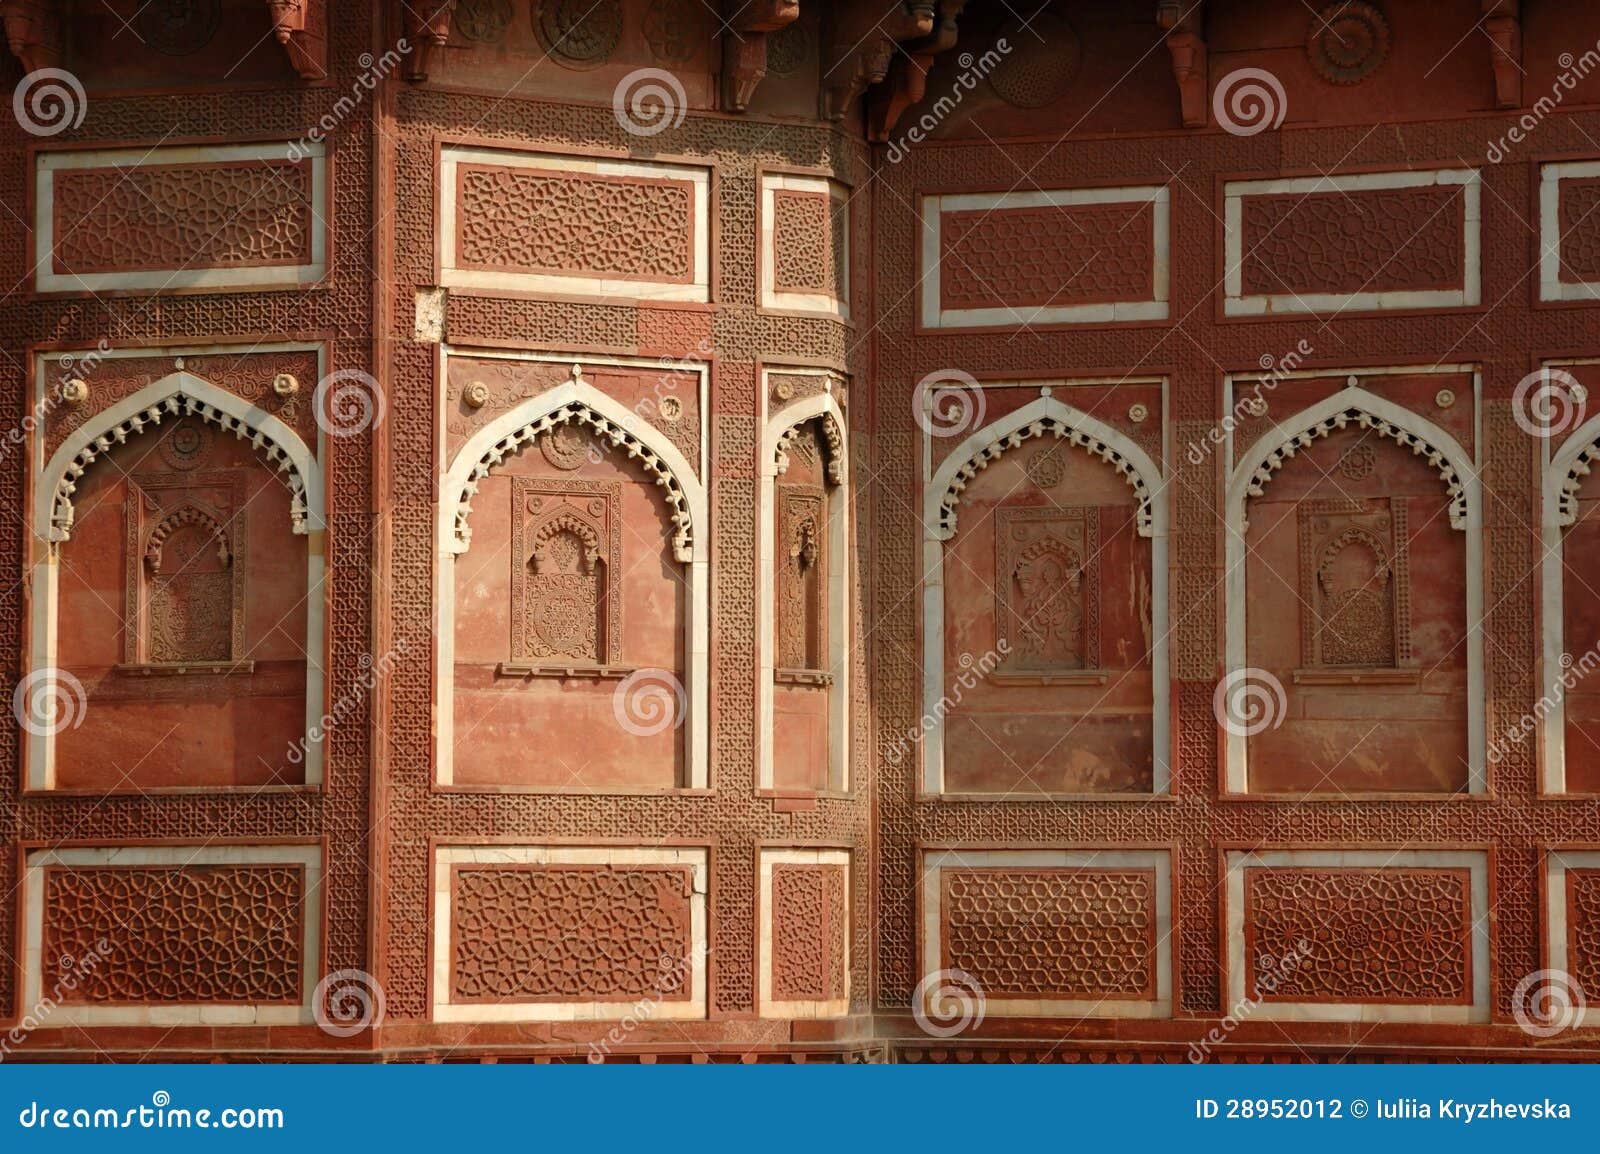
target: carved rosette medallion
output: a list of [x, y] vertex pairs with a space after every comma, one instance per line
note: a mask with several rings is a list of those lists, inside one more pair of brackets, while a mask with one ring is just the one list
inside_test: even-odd
[[532, 9], [533, 26], [539, 41], [553, 60], [569, 68], [591, 69], [606, 64], [621, 38], [623, 23], [621, 0], [536, 0]]
[[1387, 58], [1391, 37], [1387, 19], [1377, 7], [1361, 0], [1343, 0], [1324, 8], [1313, 17], [1308, 34], [1307, 49], [1313, 68], [1330, 83], [1341, 85], [1356, 84], [1378, 69]]
[[988, 76], [990, 86], [999, 98], [1014, 107], [1030, 109], [1048, 106], [1062, 97], [1077, 76], [1081, 62], [1082, 47], [1078, 35], [1068, 22], [1049, 13], [1038, 13], [1024, 27], [1022, 21], [1013, 18], [998, 35], [1012, 48]]
[[505, 33], [514, 15], [511, 0], [462, 0], [453, 15], [453, 27], [464, 39], [484, 43], [499, 43], [504, 39]]
[[199, 52], [211, 43], [220, 22], [221, 0], [150, 0], [139, 7], [135, 20], [138, 37], [145, 44], [163, 55], [186, 56]]

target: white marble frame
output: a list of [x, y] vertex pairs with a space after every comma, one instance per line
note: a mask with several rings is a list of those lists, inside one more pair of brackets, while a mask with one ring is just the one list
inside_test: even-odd
[[[452, 845], [435, 847], [433, 878], [431, 1020], [446, 1023], [613, 1021], [636, 1017], [640, 1020], [694, 1020], [708, 1017], [707, 959], [710, 952], [707, 914], [708, 850], [697, 847], [489, 845]], [[689, 866], [693, 877], [690, 910], [692, 948], [689, 960], [689, 997], [685, 1002], [641, 998], [636, 1001], [453, 1003], [449, 1000], [452, 950], [451, 933], [451, 866], [458, 864], [632, 865]]]
[[[1540, 439], [1542, 464], [1540, 525], [1541, 541], [1541, 699], [1546, 711], [1539, 720], [1541, 743], [1540, 792], [1553, 795], [1566, 793], [1565, 752], [1565, 689], [1561, 679], [1568, 669], [1561, 664], [1565, 643], [1564, 568], [1565, 531], [1571, 524], [1565, 513], [1566, 497], [1570, 486], [1574, 494], [1600, 444], [1600, 415], [1589, 419], [1572, 433], [1552, 455], [1549, 438]], [[1600, 363], [1600, 358], [1543, 362], [1546, 368]]]
[[[1167, 320], [1170, 289], [1170, 190], [1164, 185], [997, 192], [922, 196], [920, 208], [921, 256], [919, 317], [923, 329], [952, 329], [981, 327], [1104, 323]], [[1013, 209], [1141, 202], [1153, 204], [1153, 243], [1152, 294], [1148, 299], [1055, 306], [1024, 307], [1002, 306], [972, 309], [947, 309], [942, 306], [938, 270], [942, 257], [942, 215], [946, 212], [979, 211], [997, 212]]]
[[851, 524], [848, 461], [848, 432], [843, 412], [831, 391], [838, 375], [821, 370], [763, 369], [763, 396], [768, 394], [771, 373], [826, 377], [828, 391], [792, 402], [772, 414], [765, 426], [761, 443], [759, 514], [760, 549], [757, 618], [759, 644], [758, 721], [759, 746], [758, 789], [774, 789], [776, 627], [775, 623], [777, 450], [784, 433], [819, 416], [832, 424], [844, 449], [839, 465], [840, 481], [829, 486], [828, 563], [828, 664], [835, 681], [829, 692], [828, 727], [828, 791], [844, 792], [849, 789], [849, 726], [851, 646], [850, 621]]
[[[1468, 792], [1478, 795], [1487, 791], [1484, 647], [1481, 625], [1484, 603], [1482, 492], [1476, 462], [1450, 434], [1409, 409], [1354, 384], [1275, 423], [1254, 441], [1229, 474], [1225, 508], [1225, 647], [1224, 678], [1247, 668], [1245, 550], [1246, 508], [1252, 486], [1271, 483], [1257, 477], [1258, 471], [1302, 434], [1344, 411], [1355, 409], [1420, 439], [1440, 453], [1460, 482], [1466, 515], [1461, 529], [1465, 532], [1468, 738]], [[1227, 793], [1248, 793], [1247, 739], [1218, 726], [1223, 745]], [[1374, 377], [1403, 372], [1436, 372], [1450, 375], [1469, 370], [1459, 366], [1439, 366], [1433, 369], [1362, 370], [1359, 377]], [[1234, 382], [1259, 380], [1259, 375], [1244, 373], [1227, 375], [1224, 382], [1224, 410], [1234, 412]], [[1225, 424], [1224, 460], [1234, 460], [1234, 425]], [[1349, 372], [1312, 370], [1292, 377], [1349, 377]], [[1478, 414], [1479, 380], [1474, 372], [1473, 405]], [[1476, 443], [1481, 443], [1481, 416], [1476, 423]]]
[[[850, 320], [850, 256], [849, 191], [843, 184], [824, 176], [811, 176], [781, 172], [762, 173], [760, 184], [760, 288], [762, 309], [813, 313], [846, 321]], [[821, 293], [780, 291], [776, 288], [775, 193], [780, 190], [823, 194], [829, 198], [830, 211], [844, 211], [846, 215], [843, 232], [845, 247], [840, 264], [844, 279], [836, 296]]]
[[[1571, 975], [1569, 967], [1566, 880], [1566, 869], [1600, 869], [1600, 850], [1550, 849], [1545, 854], [1546, 943], [1544, 968]], [[1583, 991], [1587, 1003], [1579, 1010], [1575, 1003], [1576, 1019], [1566, 1024], [1569, 1028], [1582, 1029], [1600, 1022], [1600, 1007], [1594, 1000], [1600, 997], [1600, 990]]]
[[[41, 151], [36, 154], [34, 180], [34, 274], [38, 292], [87, 292], [144, 289], [167, 291], [184, 289], [261, 288], [294, 288], [320, 282], [327, 273], [329, 226], [327, 218], [328, 184], [326, 151], [322, 142], [280, 142], [142, 149], [103, 149], [79, 151]], [[234, 268], [171, 269], [85, 274], [51, 272], [54, 244], [53, 176], [58, 171], [91, 168], [123, 168], [265, 160], [294, 160], [296, 151], [311, 163], [311, 256], [308, 264], [275, 266], [259, 265]]]
[[[1484, 851], [1439, 849], [1387, 850], [1296, 849], [1278, 850], [1228, 851], [1225, 878], [1225, 940], [1228, 1007], [1250, 1004], [1250, 1016], [1265, 1020], [1453, 1023], [1460, 1024], [1490, 1021], [1491, 958], [1488, 854]], [[1248, 995], [1244, 941], [1244, 871], [1250, 868], [1392, 868], [1464, 868], [1471, 870], [1471, 962], [1472, 1002], [1470, 1006], [1379, 1003], [1285, 1002], [1268, 1001], [1251, 1002]]]
[[[447, 144], [440, 148], [438, 186], [440, 284], [445, 287], [556, 294], [597, 298], [706, 303], [711, 299], [711, 167], [547, 152]], [[456, 261], [457, 166], [462, 163], [537, 170], [560, 174], [688, 182], [694, 189], [689, 225], [694, 229], [692, 275], [687, 283], [655, 281], [598, 275], [521, 273], [457, 268]]]
[[[473, 482], [473, 473], [487, 451], [510, 434], [569, 404], [576, 404], [622, 428], [659, 458], [683, 493], [689, 519], [691, 558], [687, 563], [686, 633], [688, 710], [683, 723], [689, 789], [708, 787], [710, 718], [709, 697], [710, 561], [708, 498], [694, 467], [658, 427], [586, 381], [573, 379], [530, 398], [489, 421], [462, 444], [441, 479], [437, 512], [435, 564], [435, 716], [448, 720], [453, 714], [454, 615], [454, 567], [458, 556], [470, 548], [456, 533], [456, 513]], [[660, 362], [630, 358], [575, 357], [526, 352], [510, 353], [440, 346], [439, 380], [447, 380], [450, 357], [620, 366], [661, 369]], [[453, 750], [446, 725], [438, 725], [435, 737], [435, 784], [453, 785]], [[700, 411], [708, 414], [708, 368], [704, 363], [686, 362], [670, 371], [698, 373]], [[700, 457], [704, 462], [710, 420], [702, 419]], [[440, 437], [444, 437], [444, 389], [440, 389]], [[670, 534], [663, 547], [672, 549]]]
[[[764, 848], [759, 851], [758, 886], [761, 914], [759, 925], [758, 1016], [765, 1018], [834, 1018], [849, 1015], [852, 955], [851, 854], [845, 850]], [[774, 910], [772, 899], [773, 867], [778, 864], [823, 865], [841, 867], [845, 872], [844, 901], [844, 949], [843, 970], [846, 986], [840, 997], [829, 1001], [777, 1001], [772, 996], [774, 952], [773, 948]]]
[[[39, 1029], [78, 1026], [239, 1026], [302, 1025], [314, 1022], [315, 977], [322, 967], [323, 860], [321, 846], [297, 844], [273, 845], [204, 845], [118, 846], [38, 850], [27, 853], [21, 886], [23, 906], [23, 1013], [30, 1013], [50, 998], [56, 1002], [48, 1014], [38, 1015]], [[52, 992], [44, 991], [43, 963], [44, 869], [50, 866], [105, 867], [171, 867], [225, 865], [275, 865], [298, 864], [305, 868], [301, 980], [302, 996], [299, 1005], [240, 1005], [231, 1003], [82, 1005], [61, 1003]], [[110, 941], [111, 951], [98, 965], [115, 967], [118, 943]]]
[[920, 947], [923, 978], [942, 970], [941, 871], [947, 868], [1034, 868], [1093, 870], [1154, 869], [1155, 877], [1156, 998], [1150, 1001], [1113, 998], [1062, 1000], [1001, 999], [985, 994], [985, 1013], [991, 1017], [1051, 1017], [1159, 1019], [1173, 1016], [1173, 891], [1172, 853], [1169, 849], [1123, 848], [1046, 848], [1012, 849], [957, 848], [924, 850], [919, 878]]
[[[922, 419], [923, 441], [922, 673], [923, 793], [944, 793], [944, 612], [943, 566], [946, 544], [955, 534], [940, 527], [940, 510], [962, 468], [1000, 441], [1047, 417], [1117, 452], [1129, 463], [1149, 500], [1149, 530], [1140, 527], [1139, 534], [1151, 539], [1152, 794], [1166, 794], [1170, 787], [1170, 686], [1168, 680], [1168, 531], [1169, 505], [1163, 471], [1140, 446], [1113, 427], [1057, 398], [1054, 388], [1099, 383], [1153, 383], [1145, 379], [1120, 381], [984, 382], [982, 390], [1009, 388], [1040, 389], [1041, 396], [968, 435], [933, 471], [931, 422]], [[1006, 796], [1026, 802], [1029, 795], [1015, 794]], [[1090, 451], [1070, 444], [1067, 451]], [[1165, 399], [1165, 380], [1160, 378]]]
[[[1229, 317], [1330, 312], [1349, 310], [1396, 310], [1470, 307], [1481, 302], [1481, 249], [1480, 230], [1481, 174], [1476, 168], [1423, 170], [1225, 182], [1224, 189], [1224, 315]], [[1463, 284], [1460, 289], [1379, 291], [1344, 293], [1278, 293], [1245, 295], [1243, 291], [1242, 200], [1251, 196], [1310, 195], [1424, 187], [1436, 185], [1459, 185], [1463, 187]]]
[[[30, 452], [34, 476], [30, 581], [32, 592], [28, 676], [55, 668], [59, 607], [58, 597], [59, 549], [67, 535], [54, 523], [56, 493], [78, 455], [125, 421], [180, 395], [211, 406], [256, 432], [288, 459], [304, 490], [307, 549], [306, 632], [305, 784], [319, 785], [323, 777], [324, 740], [310, 740], [311, 733], [319, 733], [326, 706], [326, 638], [325, 573], [326, 527], [325, 481], [319, 461], [326, 449], [326, 435], [319, 423], [315, 454], [281, 419], [194, 374], [178, 369], [94, 415], [69, 434], [47, 463], [44, 459], [44, 436], [34, 433]], [[247, 347], [131, 348], [103, 354], [104, 359], [131, 357], [148, 358], [304, 351], [317, 353], [319, 378], [326, 373], [326, 351], [320, 344], [264, 344]], [[40, 717], [26, 728], [27, 789], [55, 789], [55, 743], [49, 719]], [[34, 413], [45, 412], [52, 404], [47, 367], [64, 355], [79, 355], [72, 351], [54, 351], [36, 356], [34, 368]]]
[[1600, 298], [1600, 282], [1584, 282], [1564, 281], [1561, 276], [1561, 242], [1559, 204], [1561, 181], [1570, 178], [1578, 179], [1600, 177], [1600, 161], [1546, 163], [1540, 166], [1539, 205], [1539, 300], [1544, 301], [1592, 301]]

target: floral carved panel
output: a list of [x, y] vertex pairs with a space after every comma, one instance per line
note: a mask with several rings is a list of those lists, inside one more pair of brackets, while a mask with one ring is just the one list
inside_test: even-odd
[[1006, 665], [1018, 671], [1047, 672], [1098, 668], [1100, 660], [1099, 508], [1086, 506], [1052, 508], [1001, 506], [995, 513], [996, 569], [996, 617], [999, 638], [1005, 643]]
[[1302, 655], [1308, 667], [1403, 668], [1411, 664], [1411, 586], [1408, 555], [1407, 505], [1404, 498], [1350, 499], [1338, 498], [1304, 501], [1299, 506]]
[[622, 527], [621, 482], [517, 476], [512, 478], [512, 659], [520, 663], [615, 665], [622, 661]]

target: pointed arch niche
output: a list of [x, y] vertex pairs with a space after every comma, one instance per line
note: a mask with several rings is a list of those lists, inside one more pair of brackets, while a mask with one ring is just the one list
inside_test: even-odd
[[763, 372], [764, 395], [773, 399], [761, 446], [759, 635], [760, 639], [759, 728], [761, 743], [759, 787], [783, 792], [841, 792], [849, 789], [850, 541], [847, 423], [840, 402], [843, 382], [834, 374], [808, 369], [771, 369]]
[[[1545, 439], [1541, 511], [1542, 575], [1541, 696], [1532, 713], [1541, 730], [1541, 793], [1592, 796], [1600, 793], [1600, 655], [1600, 567], [1593, 560], [1600, 552], [1600, 417], [1590, 417], [1555, 447]], [[1547, 363], [1548, 369], [1568, 374], [1586, 389], [1590, 404], [1600, 388], [1600, 358]], [[1489, 749], [1492, 762], [1508, 749], [1529, 739], [1519, 729], [1497, 729]]]
[[[92, 793], [320, 784], [324, 772], [319, 723], [325, 710], [324, 480], [318, 454], [286, 420], [183, 367], [184, 358], [248, 358], [314, 352], [320, 375], [323, 355], [317, 346], [258, 346], [251, 349], [134, 349], [79, 358], [77, 371], [63, 375], [59, 353], [36, 360], [30, 525], [31, 617], [27, 662], [16, 703], [25, 714], [26, 788]], [[88, 404], [97, 390], [133, 390], [79, 423], [60, 395], [65, 378], [87, 378]], [[145, 363], [179, 366], [140, 388]], [[293, 404], [310, 405], [310, 382], [303, 382]], [[315, 428], [305, 409], [296, 423]]]
[[441, 364], [445, 474], [440, 487], [436, 589], [437, 700], [436, 782], [459, 789], [626, 792], [705, 788], [709, 769], [709, 562], [707, 502], [697, 466], [703, 458], [705, 389], [705, 365], [640, 361], [444, 349]]
[[1474, 446], [1478, 443], [1478, 375], [1472, 366], [1443, 366], [1231, 377], [1225, 381], [1225, 452], [1231, 461], [1225, 507], [1226, 673], [1215, 698], [1228, 792], [1334, 799], [1358, 795], [1479, 793], [1486, 789], [1484, 749], [1482, 506]]
[[[1167, 565], [1168, 505], [1162, 466], [1165, 381], [1130, 379], [974, 386], [966, 410], [993, 418], [941, 453], [948, 440], [924, 433], [923, 719], [899, 747], [904, 757], [920, 745], [926, 793], [1028, 797], [1166, 793], [1170, 776]], [[918, 414], [924, 429], [938, 429], [938, 413]]]

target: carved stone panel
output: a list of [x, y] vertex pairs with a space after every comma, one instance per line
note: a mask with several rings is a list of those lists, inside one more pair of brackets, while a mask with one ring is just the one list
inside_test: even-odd
[[819, 670], [827, 666], [827, 535], [828, 493], [819, 485], [779, 483], [777, 487], [778, 567], [777, 579], [778, 667], [784, 670]]
[[1337, 499], [1303, 501], [1299, 507], [1302, 655], [1307, 667], [1404, 668], [1411, 664], [1410, 617], [1410, 583], [1406, 505], [1404, 498]]
[[616, 665], [622, 661], [622, 597], [619, 590], [622, 555], [621, 482], [516, 476], [512, 478], [512, 658], [517, 663]]
[[1083, 507], [1002, 507], [996, 510], [996, 619], [999, 636], [1007, 646], [1006, 664], [1016, 670], [1046, 672], [1097, 668], [1100, 662], [1099, 623], [1099, 508]]
[[830, 1002], [845, 997], [846, 901], [847, 870], [841, 865], [776, 863], [772, 867], [772, 999], [781, 1002]]

